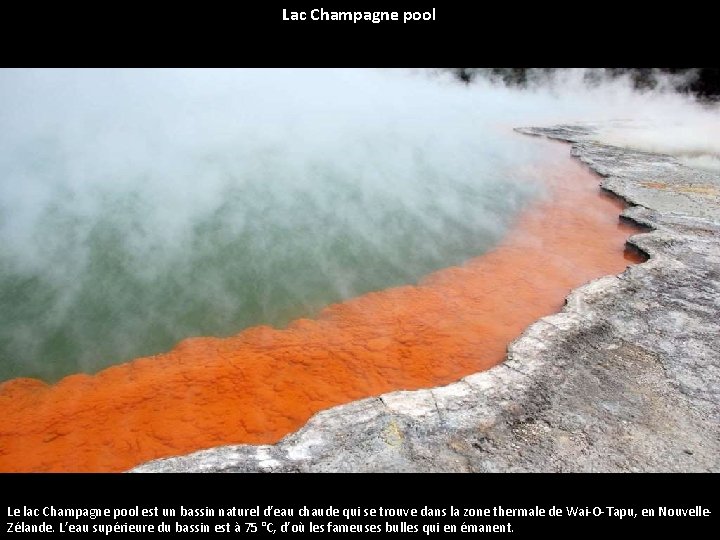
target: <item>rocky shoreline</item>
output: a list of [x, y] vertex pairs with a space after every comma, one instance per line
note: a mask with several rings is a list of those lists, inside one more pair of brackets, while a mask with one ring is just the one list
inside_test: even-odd
[[315, 415], [304, 427], [273, 446], [225, 446], [142, 464], [132, 472], [189, 472], [354, 471], [358, 472], [645, 471], [720, 471], [720, 174], [686, 167], [672, 157], [594, 143], [595, 126], [583, 125], [517, 129], [522, 133], [572, 142], [572, 153], [603, 177], [600, 187], [625, 199], [631, 206], [621, 216], [649, 228], [650, 232], [634, 235], [628, 243], [651, 257], [647, 263], [630, 267], [620, 275], [601, 278], [572, 292], [562, 312], [537, 321], [509, 346], [507, 360], [499, 366], [444, 387], [408, 392], [396, 392], [335, 407]]

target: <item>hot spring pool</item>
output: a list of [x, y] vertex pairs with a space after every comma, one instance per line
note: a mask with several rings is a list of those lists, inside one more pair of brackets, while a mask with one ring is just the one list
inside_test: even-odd
[[490, 86], [474, 88], [421, 75], [365, 70], [90, 70], [0, 70], [0, 374], [0, 471], [120, 471], [150, 459], [226, 444], [275, 442], [327, 407], [394, 390], [443, 385], [503, 361], [507, 344], [538, 318], [559, 310], [570, 289], [641, 260], [623, 249], [634, 229], [617, 221], [623, 204], [599, 194], [598, 179], [569, 156], [568, 146], [517, 135], [509, 127], [528, 114], [539, 123], [548, 102], [564, 109], [569, 102], [540, 100]]

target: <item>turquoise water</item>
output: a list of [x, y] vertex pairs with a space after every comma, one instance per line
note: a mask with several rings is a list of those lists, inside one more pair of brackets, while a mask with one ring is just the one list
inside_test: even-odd
[[[139, 91], [129, 106], [116, 94], [112, 107], [87, 110], [79, 98], [66, 104], [75, 114], [49, 123], [5, 109], [0, 117], [8, 125], [22, 121], [25, 129], [3, 137], [0, 158], [0, 380], [26, 375], [52, 381], [74, 372], [93, 372], [115, 363], [168, 350], [183, 338], [199, 335], [226, 336], [260, 323], [281, 327], [297, 317], [312, 317], [326, 305], [370, 291], [413, 282], [433, 271], [481, 254], [498, 242], [518, 212], [540, 193], [533, 171], [521, 167], [535, 158], [532, 142], [484, 126], [455, 88], [404, 80], [372, 92], [337, 98], [332, 91], [303, 110], [296, 87], [283, 110], [283, 92], [275, 91], [266, 117], [259, 113], [265, 95], [253, 86], [241, 104], [223, 94], [232, 107], [206, 115], [207, 102], [193, 92], [180, 107], [177, 97], [162, 106]], [[15, 102], [54, 109], [41, 97], [12, 96]], [[357, 81], [382, 87], [383, 80], [359, 73], [347, 87], [357, 90]], [[23, 73], [0, 80], [6, 89], [24, 85]], [[212, 89], [205, 89], [197, 73], [191, 77], [204, 96], [214, 97]], [[323, 85], [304, 74], [302, 83], [312, 90]], [[256, 85], [262, 74], [240, 75]], [[105, 96], [105, 86], [91, 96]], [[153, 82], [162, 95], [162, 80]]]

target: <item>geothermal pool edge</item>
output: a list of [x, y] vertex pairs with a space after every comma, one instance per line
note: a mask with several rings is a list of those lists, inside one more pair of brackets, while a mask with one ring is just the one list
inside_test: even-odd
[[632, 204], [621, 216], [652, 230], [632, 237], [627, 242], [651, 257], [647, 263], [630, 267], [618, 276], [603, 277], [571, 292], [562, 311], [538, 320], [508, 347], [506, 361], [490, 370], [470, 375], [448, 386], [407, 392], [395, 392], [334, 407], [314, 415], [304, 427], [274, 445], [243, 445], [225, 446], [145, 463], [132, 472], [327, 472], [676, 471], [720, 471], [720, 216], [720, 174], [683, 166], [674, 157], [613, 147], [592, 141], [597, 126], [587, 124], [546, 128], [522, 128], [518, 132], [572, 142], [571, 153], [604, 178], [600, 186]]

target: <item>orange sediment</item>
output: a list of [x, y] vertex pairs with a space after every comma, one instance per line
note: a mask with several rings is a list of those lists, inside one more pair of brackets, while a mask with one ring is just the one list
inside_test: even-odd
[[567, 147], [551, 145], [547, 151], [562, 154], [563, 167], [547, 172], [549, 196], [522, 214], [505, 240], [495, 249], [462, 265], [433, 273], [417, 286], [403, 286], [365, 295], [325, 309], [317, 320], [298, 320], [283, 330], [255, 326], [231, 338], [196, 338], [184, 340], [171, 352], [108, 368], [95, 375], [72, 375], [51, 386], [33, 379], [16, 379], [0, 384], [0, 471], [122, 471], [150, 459], [186, 453], [211, 446], [239, 443], [273, 443], [303, 425], [315, 412], [335, 405], [394, 390], [443, 385], [503, 361], [508, 344], [536, 319], [559, 310], [570, 290], [599, 276], [621, 272], [627, 264], [641, 261], [639, 255], [625, 251], [625, 239], [637, 229], [619, 222], [620, 201], [599, 195], [597, 177], [567, 156]]

